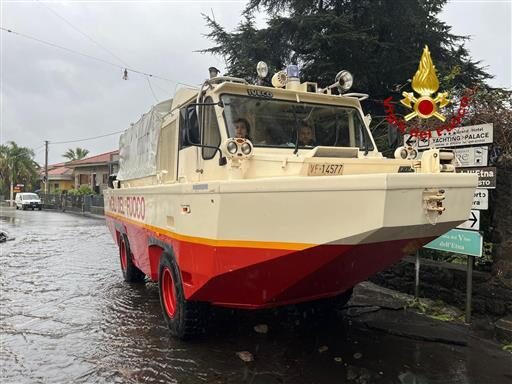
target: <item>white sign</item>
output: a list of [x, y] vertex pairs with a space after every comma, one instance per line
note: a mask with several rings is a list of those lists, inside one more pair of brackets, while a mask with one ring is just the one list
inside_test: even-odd
[[480, 211], [476, 210], [472, 210], [470, 216], [467, 221], [466, 221], [458, 226], [457, 227], [457, 228], [464, 229], [475, 230], [479, 230], [480, 226]]
[[477, 188], [474, 194], [473, 204], [472, 205], [472, 209], [477, 210], [487, 210], [488, 208], [488, 201], [489, 193], [488, 189], [481, 189]]
[[404, 143], [416, 147], [420, 150], [426, 149], [434, 147], [439, 148], [485, 144], [493, 142], [493, 124], [490, 123], [485, 124], [454, 128], [449, 132], [445, 129], [439, 130], [440, 134], [435, 130], [420, 132], [419, 137], [413, 137], [409, 134], [404, 135]]
[[469, 167], [488, 166], [488, 147], [484, 146], [482, 147], [478, 147], [458, 148], [454, 149], [455, 155], [461, 167]]

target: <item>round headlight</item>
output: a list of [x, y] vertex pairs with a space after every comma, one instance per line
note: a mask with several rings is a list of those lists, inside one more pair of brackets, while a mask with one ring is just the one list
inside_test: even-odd
[[345, 91], [349, 90], [352, 87], [353, 83], [353, 77], [351, 73], [345, 70], [341, 70], [343, 71], [338, 72], [335, 79], [341, 89]]
[[236, 143], [233, 141], [229, 141], [226, 147], [227, 151], [231, 154], [235, 154], [236, 153], [238, 148]]
[[251, 146], [247, 143], [243, 143], [241, 147], [241, 150], [244, 155], [248, 155], [250, 154], [252, 150]]
[[268, 67], [266, 63], [262, 61], [259, 61], [257, 64], [256, 70], [257, 70], [258, 77], [263, 78], [265, 78], [268, 74]]
[[410, 158], [412, 159], [416, 159], [418, 155], [418, 152], [414, 149], [413, 148], [410, 152]]

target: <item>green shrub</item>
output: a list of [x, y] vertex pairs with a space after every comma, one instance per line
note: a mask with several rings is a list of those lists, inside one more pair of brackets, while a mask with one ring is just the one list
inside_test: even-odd
[[81, 196], [86, 195], [93, 195], [96, 193], [87, 185], [82, 185], [77, 189], [73, 189], [68, 191], [68, 194], [71, 195], [77, 195]]

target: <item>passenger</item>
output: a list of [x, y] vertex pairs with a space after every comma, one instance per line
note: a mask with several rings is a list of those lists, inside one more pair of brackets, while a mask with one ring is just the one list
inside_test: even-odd
[[305, 122], [303, 122], [298, 132], [298, 142], [299, 146], [312, 146], [312, 147], [317, 145], [314, 137], [314, 133], [313, 129], [310, 125]]
[[250, 125], [248, 121], [246, 119], [242, 118], [238, 118], [233, 122], [234, 124], [235, 129], [234, 130], [235, 134], [235, 138], [244, 138], [250, 140]]

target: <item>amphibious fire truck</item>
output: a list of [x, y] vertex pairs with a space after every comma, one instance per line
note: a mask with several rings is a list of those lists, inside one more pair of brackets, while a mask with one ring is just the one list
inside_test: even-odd
[[[213, 305], [235, 308], [258, 309], [308, 302], [342, 305], [349, 299], [352, 287], [467, 219], [478, 177], [470, 174], [455, 173], [455, 159], [452, 151], [429, 149], [420, 155], [410, 147], [399, 148], [394, 159], [386, 159], [378, 150], [369, 128], [369, 118], [363, 115], [360, 103], [367, 95], [347, 92], [353, 82], [350, 73], [341, 70], [332, 86], [321, 89], [314, 82], [300, 82], [297, 67], [291, 66], [273, 76], [271, 86], [253, 85], [242, 79], [212, 75], [199, 89], [179, 89], [173, 98], [155, 106], [120, 137], [119, 173], [105, 196], [106, 222], [119, 248], [122, 273], [126, 282], [158, 281], [162, 312], [172, 335], [182, 338], [202, 331], [208, 308]], [[315, 140], [305, 145], [299, 139], [300, 128], [307, 124]], [[237, 137], [235, 126], [241, 120], [246, 126], [245, 137]], [[262, 62], [257, 68], [261, 77], [267, 74]]]

